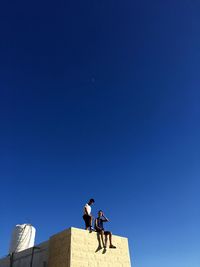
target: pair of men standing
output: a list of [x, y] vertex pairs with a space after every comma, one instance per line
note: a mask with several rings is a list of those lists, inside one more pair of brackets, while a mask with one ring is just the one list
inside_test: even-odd
[[[84, 206], [84, 213], [83, 218], [85, 222], [85, 228], [86, 230], [95, 231], [99, 234], [101, 235], [102, 241], [104, 248], [108, 247], [107, 246], [107, 240], [109, 235], [110, 248], [116, 248], [112, 243], [112, 234], [110, 231], [106, 231], [105, 232], [103, 223], [109, 221], [107, 217], [104, 214], [102, 210], [101, 209], [98, 213], [98, 217], [95, 220], [94, 229], [92, 226], [93, 221], [93, 217], [91, 211], [91, 206], [95, 203], [94, 199], [90, 199], [88, 203]], [[105, 242], [104, 239], [104, 234], [105, 236]]]

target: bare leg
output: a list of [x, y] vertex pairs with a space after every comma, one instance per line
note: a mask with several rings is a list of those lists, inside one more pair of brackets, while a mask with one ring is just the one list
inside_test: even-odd
[[104, 231], [101, 231], [100, 233], [103, 247], [105, 247], [104, 238]]
[[110, 231], [109, 236], [110, 248], [116, 248], [112, 243], [112, 233]]
[[110, 247], [112, 244], [112, 232], [111, 234], [110, 232], [109, 237]]
[[108, 237], [109, 236], [105, 235], [105, 247], [107, 247], [107, 243]]
[[101, 248], [102, 250], [101, 239], [100, 233], [97, 233], [98, 247], [95, 252], [98, 252]]

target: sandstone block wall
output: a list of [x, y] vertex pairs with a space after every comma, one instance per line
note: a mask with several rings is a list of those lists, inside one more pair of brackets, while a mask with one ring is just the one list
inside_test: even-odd
[[[51, 237], [48, 241], [43, 243], [39, 245], [40, 250], [36, 250], [34, 254], [34, 258], [32, 267], [131, 267], [128, 243], [128, 239], [123, 237], [113, 235], [113, 244], [118, 247], [115, 249], [110, 249], [108, 244], [108, 249], [99, 248], [99, 241], [97, 233], [93, 232], [89, 233], [90, 232], [85, 230], [74, 228], [70, 228]], [[32, 249], [28, 249], [18, 253], [14, 255], [12, 267], [30, 267]], [[0, 267], [10, 267], [10, 261], [9, 257], [4, 257], [6, 258], [0, 259]]]
[[96, 232], [90, 233], [84, 230], [75, 228], [71, 228], [54, 236], [50, 239], [49, 248], [49, 267], [130, 267], [131, 265], [129, 251], [128, 242], [127, 238], [117, 236], [113, 236], [113, 242], [117, 247], [117, 249], [99, 249], [99, 240]]
[[113, 244], [118, 247], [115, 249], [110, 249], [109, 246], [106, 250], [102, 249], [98, 249], [99, 245], [99, 241], [97, 237], [97, 233], [90, 233], [87, 231], [75, 228], [71, 228], [71, 267], [131, 267], [130, 257], [129, 252], [128, 242], [127, 238], [116, 236], [113, 235]]
[[71, 246], [71, 229], [69, 229], [55, 235], [50, 238], [49, 243], [49, 256], [48, 267], [71, 267], [70, 263], [71, 259], [71, 250], [70, 252]]

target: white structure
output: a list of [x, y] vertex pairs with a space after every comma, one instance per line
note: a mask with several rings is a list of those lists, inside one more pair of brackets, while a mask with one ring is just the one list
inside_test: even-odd
[[13, 231], [12, 236], [9, 252], [10, 253], [16, 253], [34, 246], [35, 239], [35, 235], [36, 231], [34, 227], [32, 225], [28, 224], [23, 224], [21, 225], [16, 225], [16, 226]]

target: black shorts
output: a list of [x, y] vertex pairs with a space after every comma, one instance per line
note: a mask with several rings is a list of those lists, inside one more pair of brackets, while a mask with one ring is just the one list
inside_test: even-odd
[[91, 225], [91, 216], [86, 214], [84, 215], [83, 216], [83, 220], [85, 221], [85, 225], [86, 227], [90, 227]]
[[103, 228], [102, 230], [95, 228], [95, 229], [97, 233], [101, 233], [101, 231], [104, 231], [104, 235], [108, 235], [112, 233], [109, 231], [105, 231]]

